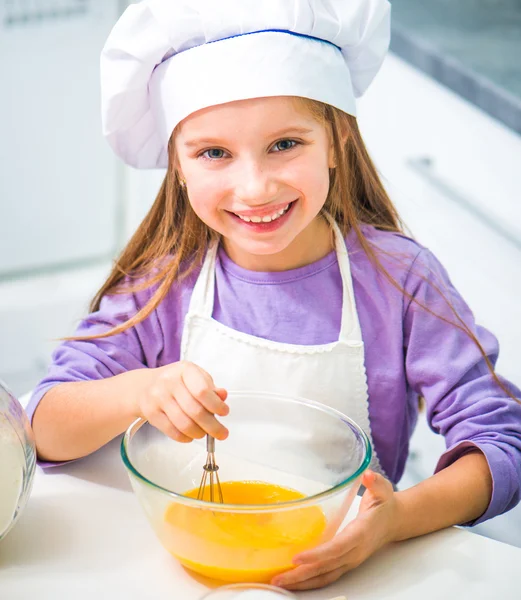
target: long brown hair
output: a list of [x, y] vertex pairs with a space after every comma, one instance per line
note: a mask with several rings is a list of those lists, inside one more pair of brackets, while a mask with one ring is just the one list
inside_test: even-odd
[[[73, 337], [68, 339], [92, 339], [108, 337], [122, 332], [147, 318], [163, 300], [173, 284], [180, 281], [202, 262], [210, 242], [219, 237], [193, 211], [177, 174], [174, 130], [169, 143], [169, 163], [165, 177], [153, 206], [114, 264], [112, 271], [92, 301], [90, 308], [92, 312], [97, 311], [104, 295], [143, 290], [157, 285], [149, 301], [133, 316], [125, 322], [104, 333], [91, 336]], [[379, 257], [383, 252], [374, 247], [363, 234], [362, 225], [369, 224], [380, 230], [403, 233], [404, 228], [397, 211], [386, 191], [365, 146], [355, 118], [332, 106], [316, 101], [303, 98], [296, 98], [329, 132], [336, 159], [336, 167], [330, 170], [330, 189], [323, 208], [338, 224], [344, 235], [353, 230], [364, 252], [391, 284], [429, 313], [463, 331], [473, 340], [483, 357], [498, 386], [510, 397], [517, 400], [496, 374], [493, 366], [478, 338], [460, 316], [439, 287], [428, 281], [446, 302], [454, 317], [454, 322], [434, 312], [402, 288], [383, 265]]]

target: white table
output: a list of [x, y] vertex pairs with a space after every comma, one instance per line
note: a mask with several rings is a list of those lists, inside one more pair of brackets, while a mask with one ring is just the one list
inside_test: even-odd
[[[29, 503], [17, 524], [0, 545], [0, 600], [64, 600], [70, 598], [85, 600], [123, 599], [128, 600], [198, 600], [208, 588], [206, 584], [189, 576], [162, 547], [155, 537], [132, 491], [119, 454], [119, 439], [88, 458], [54, 469], [48, 474], [38, 469]], [[301, 594], [306, 600], [324, 600], [343, 593], [350, 600], [406, 600], [491, 599], [512, 600], [521, 598], [521, 550], [456, 528], [388, 547], [330, 588]]]

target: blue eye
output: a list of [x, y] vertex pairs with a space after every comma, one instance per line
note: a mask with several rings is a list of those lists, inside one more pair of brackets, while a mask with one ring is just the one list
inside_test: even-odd
[[277, 152], [285, 151], [289, 150], [297, 145], [297, 141], [289, 139], [279, 140], [275, 145], [274, 148], [278, 148]]
[[216, 148], [212, 148], [212, 149], [207, 150], [200, 155], [211, 160], [215, 160], [223, 158], [224, 154], [224, 150]]

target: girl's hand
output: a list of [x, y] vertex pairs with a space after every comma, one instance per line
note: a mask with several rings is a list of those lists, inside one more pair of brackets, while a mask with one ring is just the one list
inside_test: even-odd
[[366, 488], [361, 501], [358, 516], [330, 541], [312, 550], [304, 552], [293, 559], [297, 567], [274, 578], [271, 584], [291, 590], [305, 590], [323, 587], [335, 581], [344, 574], [358, 566], [378, 550], [393, 539], [393, 526], [397, 517], [397, 504], [392, 484], [382, 476], [371, 471], [365, 471], [361, 482]]
[[135, 399], [136, 413], [172, 439], [181, 442], [190, 442], [195, 438], [199, 439], [208, 434], [220, 440], [226, 439], [228, 430], [216, 419], [215, 415], [224, 416], [228, 414], [229, 408], [225, 402], [227, 395], [227, 391], [216, 387], [211, 376], [201, 368], [190, 362], [181, 361], [163, 367], [143, 370], [143, 386], [137, 386]]

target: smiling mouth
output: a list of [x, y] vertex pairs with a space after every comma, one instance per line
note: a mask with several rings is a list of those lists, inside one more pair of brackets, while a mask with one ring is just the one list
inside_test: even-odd
[[244, 216], [236, 213], [232, 213], [240, 219], [245, 222], [260, 223], [269, 223], [277, 220], [281, 218], [291, 207], [295, 201], [289, 203], [283, 208], [269, 215], [259, 216]]

